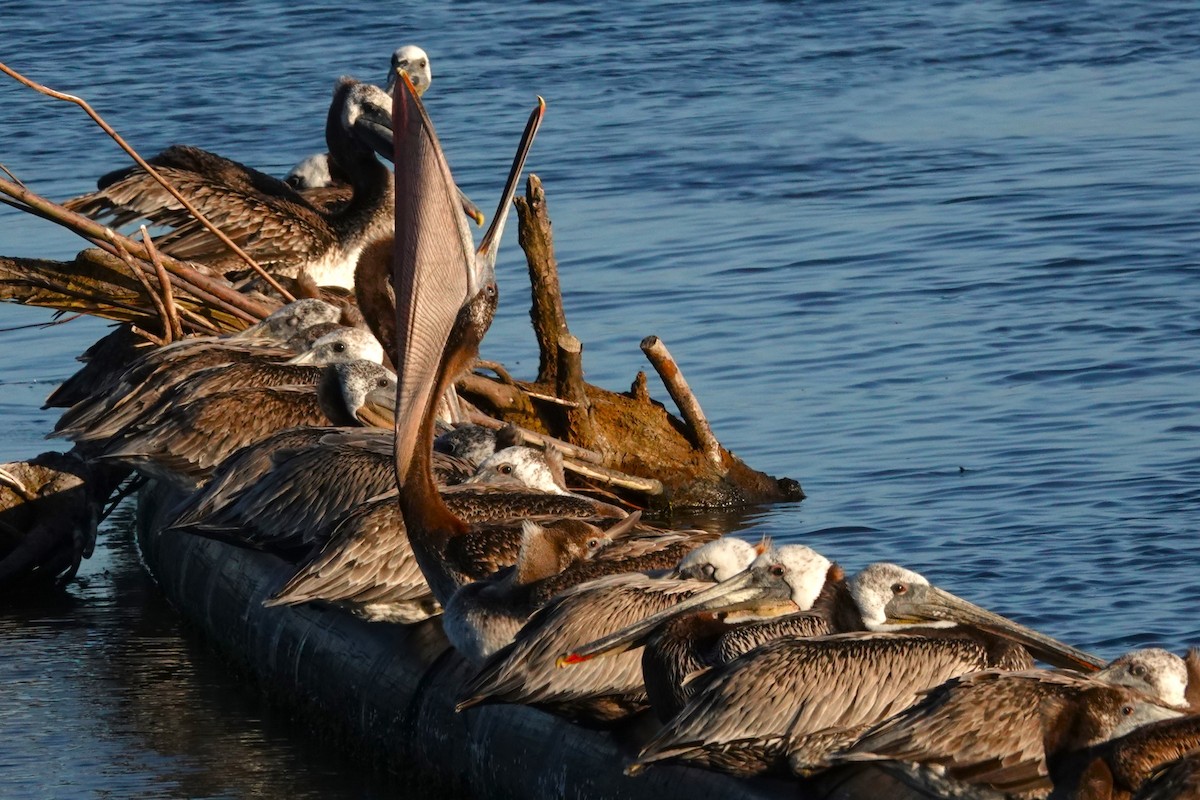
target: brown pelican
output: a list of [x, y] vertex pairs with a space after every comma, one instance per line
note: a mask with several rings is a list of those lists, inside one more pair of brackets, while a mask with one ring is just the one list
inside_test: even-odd
[[[388, 169], [374, 157], [376, 152], [391, 154], [390, 98], [382, 89], [344, 77], [336, 83], [326, 123], [326, 138], [329, 151], [348, 177], [354, 193], [348, 202], [332, 213], [316, 208], [283, 181], [197, 148], [175, 145], [156, 156], [149, 162], [220, 229], [271, 273], [294, 278], [305, 275], [318, 285], [352, 286], [353, 270], [363, 247], [391, 232], [392, 181]], [[101, 220], [111, 216], [114, 227], [142, 218], [174, 230], [158, 241], [161, 250], [178, 258], [206, 263], [227, 272], [244, 270], [245, 265], [139, 166], [107, 174], [98, 181], [99, 191], [64, 202], [65, 207]]]
[[[191, 519], [172, 526], [193, 532], [232, 538], [242, 544], [284, 555], [303, 556], [329, 542], [331, 529], [344, 513], [395, 487], [393, 431], [374, 429], [318, 429], [301, 439], [309, 445], [282, 450], [272, 438], [259, 443], [272, 453], [264, 471], [255, 470], [227, 481], [199, 500], [197, 505], [210, 508], [204, 516], [190, 515]], [[435, 452], [432, 463], [439, 486], [458, 483], [472, 473], [467, 464], [460, 459]], [[516, 477], [505, 481], [510, 485], [529, 488]], [[248, 453], [244, 458], [249, 461], [261, 461]], [[224, 496], [236, 491], [236, 497]]]
[[[1091, 749], [1054, 779], [1060, 790], [1053, 796], [1081, 800], [1127, 800], [1131, 798], [1196, 798], [1195, 787], [1200, 784], [1197, 780], [1197, 756], [1200, 752], [1200, 715], [1193, 714], [1176, 719], [1150, 724]], [[1192, 792], [1171, 785], [1177, 782], [1182, 788], [1190, 785]], [[1175, 772], [1170, 779], [1161, 773]]]
[[326, 366], [317, 386], [292, 385], [242, 388], [213, 393], [174, 407], [152, 426], [125, 435], [104, 451], [103, 458], [116, 460], [191, 490], [206, 479], [212, 469], [236, 450], [259, 441], [282, 429], [311, 425], [348, 425], [390, 422], [396, 388], [395, 377], [385, 368], [371, 361], [362, 360]]
[[360, 329], [342, 328], [317, 340], [309, 351], [280, 362], [270, 353], [224, 351], [217, 355], [225, 357], [213, 366], [200, 367], [211, 362], [206, 357], [193, 363], [194, 370], [171, 369], [169, 364], [157, 370], [112, 408], [87, 424], [77, 423], [55, 433], [78, 442], [107, 442], [109, 447], [118, 447], [122, 439], [140, 435], [182, 405], [215, 393], [250, 387], [316, 385], [321, 377], [323, 365], [361, 360], [381, 363], [383, 356], [382, 348], [370, 333]]
[[478, 554], [492, 546], [484, 531], [474, 531], [448, 508], [433, 479], [431, 459], [436, 402], [475, 355], [494, 314], [497, 298], [494, 267], [497, 247], [528, 151], [546, 108], [542, 100], [529, 118], [494, 218], [479, 247], [472, 253], [470, 233], [457, 209], [454, 183], [432, 127], [407, 77], [397, 83], [393, 112], [397, 198], [409, 198], [411, 202], [397, 202], [393, 276], [396, 304], [398, 350], [396, 364], [400, 380], [396, 442], [396, 472], [401, 484], [399, 502], [414, 555], [436, 599], [444, 606], [459, 587], [481, 576]]
[[1135, 688], [1167, 705], [1188, 709], [1194, 713], [1200, 712], [1200, 649], [1191, 648], [1185, 660], [1161, 648], [1147, 648], [1131, 651], [1117, 658], [1095, 675], [1098, 679]]
[[497, 432], [482, 426], [469, 424], [453, 428], [437, 436], [434, 441], [433, 451], [461, 458], [478, 466], [498, 449]]
[[577, 663], [604, 654], [643, 644], [642, 669], [649, 701], [659, 718], [666, 723], [707, 682], [708, 670], [726, 663], [764, 642], [783, 637], [809, 637], [862, 629], [860, 618], [845, 607], [853, 605], [840, 567], [804, 545], [785, 545], [766, 549], [748, 568], [746, 578], [759, 587], [744, 604], [739, 597], [720, 592], [722, 614], [705, 610], [704, 595], [698, 595], [565, 656], [564, 665]]
[[459, 589], [445, 606], [443, 617], [443, 630], [454, 648], [474, 664], [480, 664], [490, 655], [510, 642], [539, 604], [535, 586], [562, 574], [575, 563], [593, 559], [615, 539], [630, 531], [640, 518], [640, 512], [635, 512], [606, 530], [578, 519], [560, 519], [539, 524], [528, 520], [523, 523], [521, 544], [514, 567], [487, 579], [470, 583]]
[[558, 596], [534, 614], [509, 645], [494, 654], [464, 688], [457, 707], [460, 711], [475, 705], [500, 702], [533, 705], [580, 721], [615, 721], [646, 707], [647, 701], [642, 677], [640, 653], [634, 649], [609, 658], [592, 660], [569, 669], [559, 669], [555, 664], [560, 655], [595, 639], [597, 635], [618, 631], [710, 587], [713, 583], [740, 573], [755, 559], [755, 547], [740, 539], [725, 537], [699, 547], [683, 558], [673, 572], [663, 578], [640, 574], [615, 574], [575, 586]]
[[884, 767], [920, 789], [951, 796], [1046, 798], [1054, 787], [1053, 779], [1059, 764], [1089, 748], [1127, 734], [1143, 725], [1180, 716], [1180, 712], [1160, 705], [1139, 691], [1071, 673], [1037, 670], [1014, 672], [987, 670], [952, 679], [929, 692], [923, 700], [868, 730], [854, 745], [831, 757], [835, 763], [870, 761]]
[[[138, 388], [158, 372], [165, 371], [173, 375], [185, 375], [198, 369], [223, 363], [236, 351], [254, 356], [275, 356], [281, 361], [295, 354], [291, 345], [297, 334], [314, 331], [337, 321], [342, 314], [337, 307], [319, 300], [305, 298], [282, 307], [258, 323], [236, 334], [222, 337], [193, 337], [147, 351], [141, 355], [125, 334], [136, 339], [125, 325], [105, 337], [80, 357], [86, 364], [47, 399], [45, 407], [60, 406], [64, 397], [78, 396], [55, 425], [55, 431], [73, 428], [84, 428], [126, 402]], [[86, 387], [86, 396], [79, 396]]]
[[[866, 728], [915, 703], [920, 694], [955, 676], [987, 668], [1029, 669], [1033, 662], [1026, 647], [1053, 664], [1099, 668], [1098, 660], [929, 585], [922, 576], [892, 564], [872, 564], [850, 580], [850, 592], [867, 631], [809, 639], [781, 639], [764, 644], [729, 663], [647, 744], [629, 770], [632, 775], [660, 761], [676, 760], [749, 776], [783, 767], [786, 759], [801, 772], [825, 767], [830, 753], [849, 744]], [[748, 573], [717, 586], [692, 602], [715, 605], [722, 593], [743, 604], [755, 581]], [[764, 684], [772, 686], [769, 697], [761, 695]]]

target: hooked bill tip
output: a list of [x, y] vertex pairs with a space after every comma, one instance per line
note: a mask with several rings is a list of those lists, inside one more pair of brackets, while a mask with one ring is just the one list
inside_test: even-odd
[[584, 662], [590, 660], [591, 656], [582, 656], [575, 653], [569, 653], [563, 656], [559, 656], [556, 660], [556, 667], [563, 668], [567, 666]]

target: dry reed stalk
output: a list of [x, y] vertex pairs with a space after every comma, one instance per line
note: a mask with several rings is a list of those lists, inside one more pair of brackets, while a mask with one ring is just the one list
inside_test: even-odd
[[179, 202], [206, 228], [261, 277], [289, 303], [296, 299], [286, 290], [251, 257], [196, 209], [193, 205], [150, 165], [82, 98], [55, 90], [33, 81], [0, 62], [0, 70], [27, 87], [53, 98], [78, 105], [108, 135], [148, 174]]

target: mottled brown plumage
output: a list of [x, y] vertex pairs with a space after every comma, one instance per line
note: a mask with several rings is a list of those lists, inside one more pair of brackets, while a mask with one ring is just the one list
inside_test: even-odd
[[1050, 795], [1055, 764], [1070, 755], [1131, 731], [1139, 726], [1178, 714], [1136, 691], [1073, 673], [1043, 671], [1008, 672], [989, 670], [953, 679], [930, 691], [919, 703], [868, 730], [854, 745], [833, 756], [835, 762], [875, 761], [923, 789], [946, 794], [960, 794], [968, 790], [1025, 798], [1044, 798]]
[[[339, 603], [371, 619], [421, 620], [441, 607], [431, 601], [428, 586], [416, 563], [393, 489], [350, 510], [330, 529], [328, 542], [276, 593], [269, 604], [295, 604], [320, 600]], [[494, 539], [477, 542], [484, 551], [477, 579], [485, 577], [500, 567], [514, 562], [519, 549], [521, 518], [555, 520], [566, 516], [592, 517], [603, 507], [588, 499], [517, 490], [511, 485], [471, 484], [444, 488], [443, 495], [449, 508], [464, 521], [508, 521], [492, 528]], [[623, 512], [611, 507], [611, 520], [625, 516]], [[414, 598], [421, 603], [413, 610]]]
[[[1031, 669], [1032, 657], [1002, 634], [952, 622], [956, 614], [987, 621], [990, 626], [1007, 631], [1008, 622], [928, 584], [922, 576], [891, 564], [873, 564], [851, 579], [850, 590], [867, 631], [806, 640], [788, 639], [769, 642], [728, 663], [648, 745], [630, 768], [631, 774], [659, 761], [674, 760], [708, 766], [743, 775], [782, 770], [786, 761], [800, 774], [827, 766], [829, 754], [852, 743], [863, 730], [915, 703], [922, 693], [953, 677], [986, 668]], [[1084, 654], [1012, 623], [1012, 629], [1054, 658], [1091, 659]], [[932, 627], [918, 619], [933, 602], [943, 621]]]
[[[362, 424], [392, 416], [390, 405], [394, 401], [395, 379], [385, 368], [371, 362], [362, 361], [319, 368], [321, 386], [281, 386], [244, 388], [213, 393], [172, 408], [158, 422], [129, 432], [105, 451], [105, 458], [117, 460], [192, 490], [205, 480], [213, 468], [233, 452], [260, 441], [281, 430], [300, 426]], [[389, 404], [380, 411], [380, 403]]]

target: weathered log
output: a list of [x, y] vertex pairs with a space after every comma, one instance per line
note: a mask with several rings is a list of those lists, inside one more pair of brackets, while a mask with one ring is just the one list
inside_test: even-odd
[[[698, 506], [725, 507], [804, 499], [799, 483], [789, 478], [777, 479], [752, 469], [718, 443], [689, 389], [676, 401], [692, 424], [670, 415], [660, 403], [650, 400], [642, 373], [628, 394], [616, 394], [583, 381], [582, 346], [567, 330], [544, 190], [538, 176], [530, 175], [525, 198], [517, 198], [519, 237], [529, 266], [533, 299], [531, 317], [539, 349], [539, 369], [537, 381], [493, 380], [475, 373], [457, 382], [460, 392], [489, 416], [599, 452], [605, 469], [660, 481], [664, 491], [649, 498], [651, 508]], [[534, 402], [538, 396], [554, 396], [565, 403]]]
[[532, 301], [530, 315], [539, 350], [538, 382], [548, 384], [555, 383], [558, 368], [557, 345], [561, 335], [568, 333], [562, 300], [553, 241], [553, 234], [543, 187], [539, 177], [531, 174], [527, 180], [526, 195], [514, 199], [519, 221], [519, 243], [525, 253], [531, 281]]
[[452, 708], [462, 685], [474, 670], [447, 645], [437, 619], [413, 627], [367, 623], [342, 611], [314, 606], [264, 608], [261, 603], [290, 576], [293, 568], [273, 556], [178, 532], [157, 532], [157, 512], [172, 501], [160, 487], [140, 494], [138, 539], [145, 563], [173, 605], [221, 651], [264, 690], [303, 719], [314, 732], [347, 744], [435, 793], [451, 796], [544, 798], [591, 797], [674, 800], [794, 798], [798, 787], [791, 781], [745, 781], [717, 773], [683, 767], [666, 767], [629, 779], [621, 771], [645, 736], [636, 725], [615, 733], [584, 729], [539, 710], [515, 706], [490, 706], [456, 714]]

